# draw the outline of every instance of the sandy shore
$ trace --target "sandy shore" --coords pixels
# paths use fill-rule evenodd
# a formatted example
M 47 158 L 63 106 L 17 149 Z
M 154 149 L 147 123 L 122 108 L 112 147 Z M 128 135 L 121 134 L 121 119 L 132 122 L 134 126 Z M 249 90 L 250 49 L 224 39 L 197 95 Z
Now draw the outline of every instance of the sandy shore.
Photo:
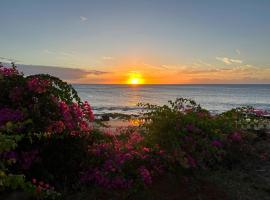
M 138 127 L 140 123 L 138 119 L 132 119 L 128 120 L 124 119 L 111 119 L 111 120 L 102 122 L 105 126 L 98 127 L 100 128 L 99 129 L 105 132 L 108 132 L 117 134 L 117 130 L 118 131 L 121 129 L 134 128 Z
M 110 128 L 117 128 L 124 127 L 122 128 L 126 127 L 133 126 L 135 125 L 131 122 L 133 121 L 128 120 L 114 119 L 112 120 L 111 120 L 104 122 L 103 123 Z

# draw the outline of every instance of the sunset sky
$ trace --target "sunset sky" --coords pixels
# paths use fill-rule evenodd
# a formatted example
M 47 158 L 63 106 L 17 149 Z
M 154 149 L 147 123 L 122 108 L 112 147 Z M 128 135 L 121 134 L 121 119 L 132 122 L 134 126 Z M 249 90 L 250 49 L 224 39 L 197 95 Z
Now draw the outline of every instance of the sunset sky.
M 131 76 L 139 77 L 145 83 L 270 83 L 270 0 L 147 0 L 65 0 L 1 0 L 0 9 L 0 62 L 7 63 L 14 61 L 26 74 L 43 73 L 50 73 L 60 77 L 72 83 L 127 83 Z

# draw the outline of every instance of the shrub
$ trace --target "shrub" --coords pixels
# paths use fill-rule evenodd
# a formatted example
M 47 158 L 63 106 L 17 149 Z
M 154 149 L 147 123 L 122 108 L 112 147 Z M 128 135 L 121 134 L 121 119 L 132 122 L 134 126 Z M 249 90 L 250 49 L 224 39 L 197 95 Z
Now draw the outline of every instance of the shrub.
M 52 199 L 59 198 L 60 194 L 54 191 L 54 188 L 51 187 L 47 184 L 40 184 L 32 183 L 29 181 L 27 181 L 25 175 L 21 174 L 15 174 L 11 173 L 9 169 L 12 165 L 18 161 L 16 157 L 16 152 L 14 151 L 17 146 L 18 141 L 22 140 L 22 136 L 17 135 L 13 135 L 11 136 L 0 133 L 0 188 L 0 192 L 2 192 L 6 189 L 18 190 L 22 190 L 27 193 L 27 197 L 41 198 Z
M 1 115 L 5 119 L 0 119 L 0 128 L 7 124 L 4 122 L 9 122 L 11 123 L 16 122 L 19 127 L 14 127 L 16 131 L 19 129 L 24 132 L 47 132 L 61 134 L 67 134 L 75 135 L 79 132 L 86 132 L 90 130 L 89 122 L 93 121 L 94 117 L 90 105 L 86 102 L 81 102 L 76 92 L 71 86 L 57 78 L 49 75 L 37 75 L 25 77 L 20 73 L 17 70 L 14 66 L 11 69 L 0 66 L 0 88 L 1 92 L 0 97 L 0 112 L 5 112 L 5 114 Z M 27 122 L 27 126 L 24 126 L 23 122 Z
M 169 101 L 169 105 L 159 106 L 147 104 L 141 104 L 146 111 L 142 117 L 145 122 L 142 126 L 145 130 L 145 137 L 147 142 L 151 144 L 157 144 L 161 146 L 170 157 L 170 162 L 172 167 L 179 167 L 182 169 L 194 169 L 203 168 L 201 169 L 212 167 L 223 159 L 226 153 L 226 149 L 228 146 L 228 141 L 236 140 L 240 140 L 241 134 L 237 129 L 235 121 L 231 118 L 220 115 L 211 115 L 208 111 L 203 109 L 193 101 L 188 99 L 180 98 L 173 102 Z
M 69 187 L 76 183 L 79 178 L 79 172 L 81 169 L 81 164 L 87 151 L 86 145 L 89 133 L 93 130 L 92 123 L 94 116 L 92 110 L 88 102 L 82 102 L 75 91 L 72 86 L 55 77 L 48 75 L 36 75 L 26 77 L 15 68 L 14 64 L 11 69 L 0 65 L 0 132 L 3 137 L 11 137 L 16 136 L 20 137 L 20 141 L 16 141 L 16 149 L 12 150 L 6 149 L 1 152 L 1 162 L 4 162 L 6 156 L 13 156 L 12 160 L 16 161 L 12 166 L 8 166 L 8 171 L 13 174 L 20 174 L 24 175 L 26 182 L 35 179 L 50 185 L 54 185 L 59 189 L 63 189 L 67 186 Z M 49 190 L 42 184 L 35 185 L 40 191 Z M 1 146 L 6 145 L 1 142 Z

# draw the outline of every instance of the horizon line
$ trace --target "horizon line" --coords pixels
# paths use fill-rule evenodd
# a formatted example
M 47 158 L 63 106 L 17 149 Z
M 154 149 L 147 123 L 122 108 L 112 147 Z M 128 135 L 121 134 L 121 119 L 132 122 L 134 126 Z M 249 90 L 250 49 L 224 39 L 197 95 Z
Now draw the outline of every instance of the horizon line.
M 152 83 L 140 84 L 136 84 L 118 83 L 70 83 L 68 84 L 75 85 L 129 85 L 133 87 L 145 85 L 270 85 L 270 83 Z

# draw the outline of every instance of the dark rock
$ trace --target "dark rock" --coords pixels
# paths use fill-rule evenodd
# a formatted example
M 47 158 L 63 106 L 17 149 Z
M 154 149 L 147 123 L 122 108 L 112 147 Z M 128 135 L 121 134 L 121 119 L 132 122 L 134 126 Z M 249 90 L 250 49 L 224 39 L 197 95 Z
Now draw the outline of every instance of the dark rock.
M 102 115 L 101 120 L 102 121 L 109 121 L 110 120 L 110 116 L 108 115 Z

